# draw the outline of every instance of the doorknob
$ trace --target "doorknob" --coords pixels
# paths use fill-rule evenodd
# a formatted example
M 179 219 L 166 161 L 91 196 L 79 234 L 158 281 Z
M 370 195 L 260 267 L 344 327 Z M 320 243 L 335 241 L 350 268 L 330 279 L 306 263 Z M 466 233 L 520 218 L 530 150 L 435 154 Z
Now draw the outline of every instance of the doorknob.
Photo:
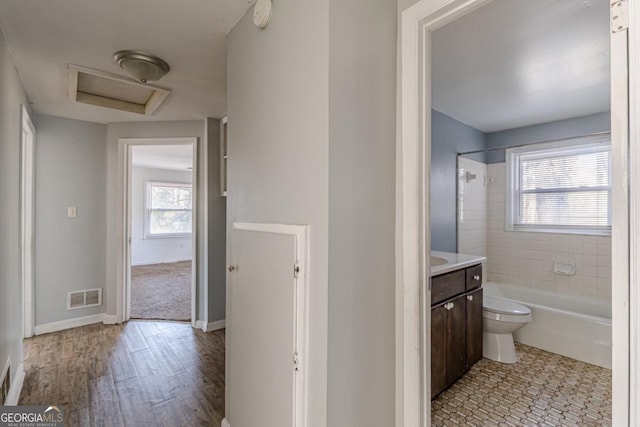
M 239 266 L 237 265 L 229 265 L 228 267 L 228 271 L 231 272 L 237 271 L 239 270 Z

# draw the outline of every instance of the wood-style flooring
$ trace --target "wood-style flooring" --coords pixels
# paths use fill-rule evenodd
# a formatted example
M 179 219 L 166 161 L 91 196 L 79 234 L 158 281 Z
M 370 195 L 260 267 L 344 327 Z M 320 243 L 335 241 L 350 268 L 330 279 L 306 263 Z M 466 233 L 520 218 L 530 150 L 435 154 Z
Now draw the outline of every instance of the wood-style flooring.
M 224 330 L 207 333 L 194 329 L 188 324 L 172 322 L 132 321 L 121 325 L 94 325 L 38 336 L 24 341 L 26 377 L 19 405 L 64 405 L 66 426 L 219 426 L 224 415 L 224 388 L 225 340 Z

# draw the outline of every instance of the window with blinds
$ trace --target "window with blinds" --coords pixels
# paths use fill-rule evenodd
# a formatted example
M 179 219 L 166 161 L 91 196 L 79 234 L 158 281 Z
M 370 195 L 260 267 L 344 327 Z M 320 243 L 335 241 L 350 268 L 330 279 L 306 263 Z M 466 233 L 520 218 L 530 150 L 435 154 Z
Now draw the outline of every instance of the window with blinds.
M 542 144 L 536 144 L 507 150 L 508 175 L 507 202 L 507 230 L 578 233 L 583 234 L 610 234 L 611 226 L 611 158 L 610 135 L 604 135 Z

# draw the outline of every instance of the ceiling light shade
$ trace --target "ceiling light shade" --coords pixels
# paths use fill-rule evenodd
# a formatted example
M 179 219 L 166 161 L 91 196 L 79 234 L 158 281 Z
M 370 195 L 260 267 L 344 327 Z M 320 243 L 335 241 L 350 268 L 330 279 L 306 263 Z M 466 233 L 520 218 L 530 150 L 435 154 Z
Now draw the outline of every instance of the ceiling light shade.
M 120 67 L 137 80 L 143 83 L 154 82 L 160 79 L 170 71 L 170 67 L 168 63 L 156 56 L 142 51 L 130 50 L 123 50 L 115 53 L 114 58 L 118 63 Z

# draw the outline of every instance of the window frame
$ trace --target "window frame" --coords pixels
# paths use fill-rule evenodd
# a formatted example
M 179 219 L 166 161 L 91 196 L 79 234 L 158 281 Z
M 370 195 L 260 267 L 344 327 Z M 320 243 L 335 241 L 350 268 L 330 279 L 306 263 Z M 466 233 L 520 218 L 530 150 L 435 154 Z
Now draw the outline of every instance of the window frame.
M 148 180 L 145 183 L 145 184 L 144 215 L 144 232 L 143 239 L 162 239 L 185 238 L 189 238 L 193 236 L 193 183 Z M 152 200 L 151 195 L 153 185 L 162 186 L 184 188 L 190 188 L 192 192 L 192 204 L 191 209 L 152 209 L 150 205 Z M 151 215 L 152 211 L 190 211 L 192 214 L 192 218 L 191 231 L 183 233 L 151 233 L 150 229 Z
M 612 198 L 611 137 L 610 133 L 591 136 L 559 140 L 553 142 L 532 144 L 506 149 L 506 168 L 505 231 L 513 231 L 573 234 L 611 236 L 612 206 Z M 609 151 L 609 186 L 591 187 L 584 190 L 573 188 L 537 191 L 533 190 L 520 190 L 520 167 L 522 159 L 539 159 L 572 154 L 585 154 L 603 151 Z M 546 192 L 563 192 L 592 191 L 595 190 L 606 190 L 608 194 L 608 226 L 582 226 L 543 224 L 522 224 L 520 209 L 522 194 L 538 194 Z

